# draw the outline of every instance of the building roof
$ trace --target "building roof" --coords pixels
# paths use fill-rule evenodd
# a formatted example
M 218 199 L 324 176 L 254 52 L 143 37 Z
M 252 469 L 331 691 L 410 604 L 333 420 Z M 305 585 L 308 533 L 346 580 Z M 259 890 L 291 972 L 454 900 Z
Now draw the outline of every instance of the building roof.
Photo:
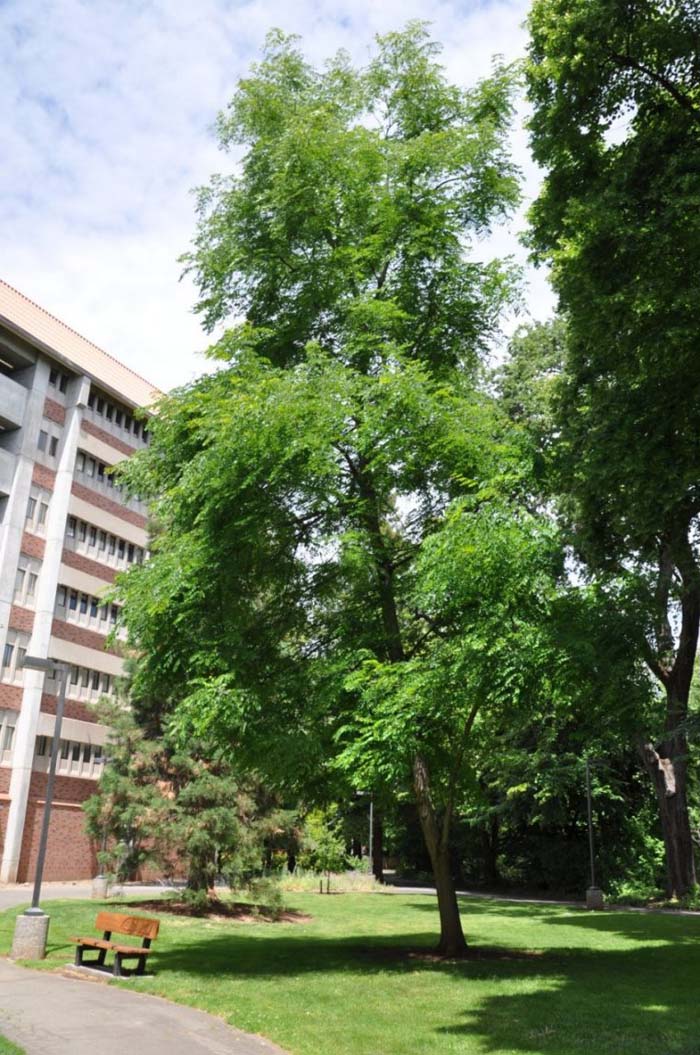
M 19 335 L 41 350 L 90 377 L 118 398 L 139 406 L 147 407 L 157 400 L 162 394 L 155 386 L 0 279 L 0 323 Z

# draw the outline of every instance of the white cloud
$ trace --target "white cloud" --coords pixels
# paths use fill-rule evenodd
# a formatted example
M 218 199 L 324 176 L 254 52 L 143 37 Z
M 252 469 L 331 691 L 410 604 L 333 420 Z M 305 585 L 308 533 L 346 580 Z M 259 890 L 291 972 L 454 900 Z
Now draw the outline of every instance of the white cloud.
M 0 171 L 0 221 L 4 242 L 0 272 L 3 278 L 163 388 L 186 381 L 204 368 L 196 352 L 208 343 L 191 309 L 196 294 L 188 280 L 181 281 L 177 256 L 187 248 L 194 230 L 193 201 L 188 191 L 228 164 L 216 149 L 210 130 L 217 111 L 225 105 L 272 25 L 301 35 L 308 57 L 319 63 L 343 46 L 360 62 L 366 58 L 374 33 L 397 28 L 413 17 L 431 20 L 434 36 L 445 43 L 444 62 L 452 79 L 468 84 L 488 71 L 494 52 L 514 59 L 524 51 L 526 0 L 386 0 L 381 6 L 368 0 L 298 0 L 293 4 L 279 0 L 198 0 L 31 0 L 0 0 L 0 97 L 4 98 L 0 127 L 5 156 Z M 514 135 L 514 154 L 525 171 L 525 195 L 533 195 L 538 177 L 528 157 L 524 133 Z M 496 249 L 525 257 L 513 233 L 524 225 L 521 217 L 492 239 Z M 551 296 L 541 278 L 536 278 L 530 299 L 534 315 L 543 316 L 551 311 Z

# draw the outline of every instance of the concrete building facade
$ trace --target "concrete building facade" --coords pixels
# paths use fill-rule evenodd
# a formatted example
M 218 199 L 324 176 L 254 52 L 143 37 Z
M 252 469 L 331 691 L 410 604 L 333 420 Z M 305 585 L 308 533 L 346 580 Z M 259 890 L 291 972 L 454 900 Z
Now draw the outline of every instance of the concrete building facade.
M 147 544 L 145 507 L 138 500 L 126 496 L 109 473 L 110 468 L 148 444 L 148 431 L 133 410 L 151 405 L 160 394 L 152 385 L 0 280 L 0 848 L 0 882 L 27 881 L 33 876 L 53 732 L 57 686 L 46 674 L 21 668 L 25 654 L 69 663 L 70 672 L 44 878 L 49 879 L 87 878 L 96 873 L 95 849 L 85 834 L 81 803 L 92 794 L 102 771 L 107 728 L 97 723 L 88 706 L 104 696 L 112 698 L 123 663 L 116 650 L 107 646 L 107 636 L 118 617 L 118 609 L 103 598 L 119 571 L 144 558 Z

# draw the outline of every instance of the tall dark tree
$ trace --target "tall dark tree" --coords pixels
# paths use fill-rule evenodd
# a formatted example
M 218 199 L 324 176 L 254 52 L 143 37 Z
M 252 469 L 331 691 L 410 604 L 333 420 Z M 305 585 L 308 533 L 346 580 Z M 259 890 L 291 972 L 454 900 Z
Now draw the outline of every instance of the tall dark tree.
M 628 601 L 637 614 L 649 667 L 666 691 L 665 716 L 643 745 L 643 760 L 656 788 L 665 844 L 669 893 L 684 895 L 696 884 L 687 796 L 689 749 L 684 731 L 700 621 L 700 563 L 698 547 L 700 500 L 700 129 L 700 8 L 690 0 L 668 3 L 649 0 L 535 0 L 530 17 L 531 42 L 527 78 L 534 113 L 531 124 L 533 152 L 547 175 L 531 214 L 531 240 L 536 256 L 551 263 L 553 280 L 567 324 L 566 356 L 558 409 L 560 489 L 579 552 L 593 571 L 628 579 Z

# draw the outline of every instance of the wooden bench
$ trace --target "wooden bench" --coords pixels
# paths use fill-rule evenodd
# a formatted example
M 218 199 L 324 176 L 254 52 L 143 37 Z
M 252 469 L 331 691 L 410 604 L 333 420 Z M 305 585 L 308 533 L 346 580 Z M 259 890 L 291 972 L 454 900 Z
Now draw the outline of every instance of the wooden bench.
M 151 941 L 157 937 L 159 929 L 159 920 L 148 918 L 103 912 L 97 915 L 95 929 L 103 931 L 103 937 L 73 937 L 69 939 L 76 944 L 75 965 L 104 967 L 107 951 L 114 952 L 113 976 L 119 977 L 123 976 L 122 965 L 125 959 L 138 959 L 137 967 L 133 973 L 140 975 L 144 974 L 146 959 L 150 952 Z M 142 938 L 142 946 L 128 945 L 111 940 L 114 933 Z M 97 958 L 87 961 L 83 958 L 87 949 L 97 949 Z

